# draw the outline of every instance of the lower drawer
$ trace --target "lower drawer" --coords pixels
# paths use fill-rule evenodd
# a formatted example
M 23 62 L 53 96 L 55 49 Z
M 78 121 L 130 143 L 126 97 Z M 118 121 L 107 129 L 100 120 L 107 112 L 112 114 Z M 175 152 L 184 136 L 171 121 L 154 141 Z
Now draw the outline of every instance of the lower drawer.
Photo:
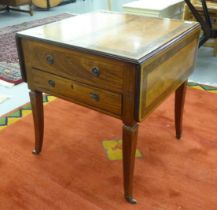
M 119 94 L 104 90 L 96 88 L 68 79 L 64 78 L 48 73 L 39 70 L 33 69 L 31 76 L 32 76 L 31 81 L 29 85 L 31 89 L 33 89 L 56 95 L 60 97 L 69 98 L 78 103 L 83 105 L 95 107 L 95 108 L 109 112 L 116 115 L 121 116 L 121 109 L 122 99 L 121 94 Z

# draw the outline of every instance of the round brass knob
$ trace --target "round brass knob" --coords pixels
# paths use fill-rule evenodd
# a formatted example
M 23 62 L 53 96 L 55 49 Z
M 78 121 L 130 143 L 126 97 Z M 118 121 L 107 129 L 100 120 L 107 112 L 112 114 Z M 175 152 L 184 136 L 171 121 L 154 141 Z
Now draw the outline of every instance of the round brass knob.
M 97 67 L 93 67 L 91 70 L 92 75 L 96 76 L 94 77 L 99 77 L 100 75 L 100 69 Z
M 92 99 L 96 101 L 99 101 L 100 100 L 99 95 L 98 95 L 94 93 L 90 93 L 91 100 Z
M 46 57 L 47 63 L 51 65 L 52 64 L 54 63 L 54 59 L 52 55 L 47 55 Z
M 48 80 L 48 84 L 49 86 L 54 88 L 55 86 L 55 81 L 53 80 Z

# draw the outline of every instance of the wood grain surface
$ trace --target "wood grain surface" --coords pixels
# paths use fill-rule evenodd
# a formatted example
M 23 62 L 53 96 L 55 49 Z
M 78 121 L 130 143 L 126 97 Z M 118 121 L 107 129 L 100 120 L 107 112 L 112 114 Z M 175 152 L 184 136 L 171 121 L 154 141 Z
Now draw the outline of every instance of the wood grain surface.
M 53 42 L 57 45 L 62 45 L 68 48 L 79 48 L 79 50 L 91 51 L 91 53 L 104 54 L 108 56 L 116 57 L 119 59 L 129 60 L 133 62 L 143 61 L 149 54 L 157 52 L 160 47 L 166 47 L 185 34 L 199 27 L 199 24 L 194 22 L 187 22 L 175 20 L 155 18 L 146 17 L 134 15 L 106 12 L 98 12 L 94 13 L 90 13 L 69 18 L 53 23 L 31 29 L 18 33 L 18 36 L 25 36 L 47 42 Z
M 77 51 L 54 46 L 45 43 L 26 41 L 22 46 L 30 45 L 27 47 L 31 48 L 31 53 L 32 67 L 61 76 L 82 82 L 88 84 L 92 85 L 117 92 L 121 92 L 123 88 L 123 77 L 124 69 L 127 65 L 120 61 L 114 61 L 111 59 L 100 56 L 94 56 L 90 54 L 77 52 Z M 98 74 L 94 71 L 94 70 L 98 70 Z M 52 61 L 48 61 L 49 57 Z
M 142 65 L 141 69 L 140 98 L 139 100 L 140 104 L 138 109 L 140 109 L 138 114 L 139 120 L 143 119 L 157 106 L 169 95 L 185 81 L 191 73 L 194 67 L 195 63 L 195 55 L 197 51 L 196 47 L 198 42 L 198 30 L 196 34 L 192 34 L 192 36 L 186 36 L 185 39 L 174 45 L 167 50 L 162 52 L 148 61 Z
M 79 104 L 88 105 L 92 106 L 92 108 L 96 107 L 110 112 L 117 115 L 121 116 L 121 108 L 122 98 L 120 94 L 118 94 L 104 90 L 96 88 L 74 81 L 60 77 L 34 69 L 32 71 L 32 82 L 29 87 L 33 90 L 37 90 L 44 91 L 51 94 L 55 95 L 59 95 L 67 97 L 79 102 Z

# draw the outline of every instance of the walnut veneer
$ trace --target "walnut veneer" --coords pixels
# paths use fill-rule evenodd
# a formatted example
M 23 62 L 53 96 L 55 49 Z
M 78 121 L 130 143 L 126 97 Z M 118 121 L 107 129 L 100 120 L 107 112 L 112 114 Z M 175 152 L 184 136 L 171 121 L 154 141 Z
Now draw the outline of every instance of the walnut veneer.
M 187 79 L 194 67 L 200 30 L 199 24 L 174 20 L 143 17 L 116 13 L 98 12 L 70 18 L 54 23 L 19 32 L 16 37 L 23 79 L 29 85 L 35 128 L 35 154 L 40 153 L 42 148 L 44 124 L 43 117 L 42 91 L 115 117 L 121 119 L 123 123 L 123 158 L 124 180 L 124 193 L 126 200 L 132 203 L 137 202 L 133 198 L 133 177 L 135 154 L 138 130 L 138 122 L 143 121 L 169 94 L 176 92 L 175 106 L 176 137 L 180 139 L 182 128 L 182 117 Z

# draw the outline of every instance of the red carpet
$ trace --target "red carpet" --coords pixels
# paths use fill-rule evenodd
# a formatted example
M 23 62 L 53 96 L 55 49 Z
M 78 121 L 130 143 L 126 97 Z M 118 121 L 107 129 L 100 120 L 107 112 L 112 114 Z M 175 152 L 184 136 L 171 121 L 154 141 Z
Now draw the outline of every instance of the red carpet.
M 121 121 L 112 118 L 62 100 L 58 99 L 45 106 L 45 135 L 43 151 L 40 156 L 33 156 L 31 152 L 34 140 L 32 119 L 30 115 L 3 130 L 0 134 L 0 210 L 217 210 L 217 95 L 198 90 L 188 89 L 184 117 L 184 131 L 182 141 L 176 141 L 175 136 L 173 114 L 173 96 L 166 101 L 145 121 L 140 126 L 138 144 L 138 148 L 142 153 L 142 157 L 136 159 L 135 178 L 135 197 L 138 201 L 138 205 L 130 205 L 123 200 L 122 179 L 122 160 L 111 161 L 107 158 L 106 153 L 102 145 L 103 140 L 121 139 Z

